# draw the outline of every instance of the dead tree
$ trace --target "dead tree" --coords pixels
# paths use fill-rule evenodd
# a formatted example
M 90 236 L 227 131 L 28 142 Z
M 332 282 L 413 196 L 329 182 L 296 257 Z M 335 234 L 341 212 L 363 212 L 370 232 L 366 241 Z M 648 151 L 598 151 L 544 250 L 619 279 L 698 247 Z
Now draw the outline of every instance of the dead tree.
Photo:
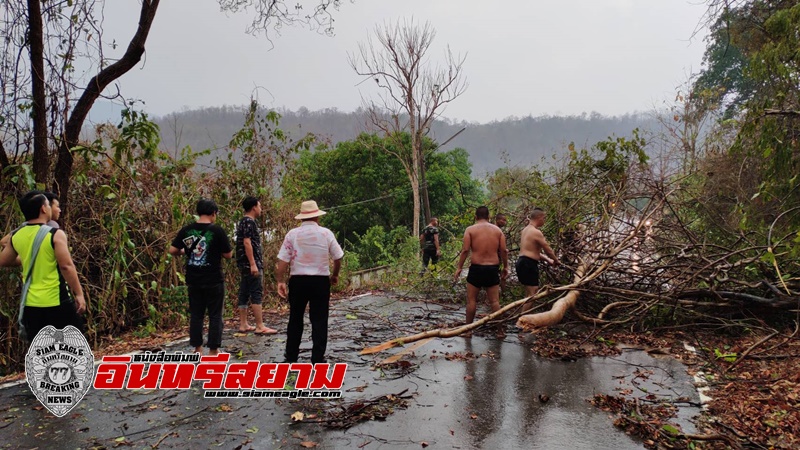
M 380 90 L 379 101 L 367 104 L 370 123 L 388 137 L 398 141 L 394 149 L 383 149 L 401 161 L 411 184 L 413 196 L 413 236 L 419 235 L 420 223 L 420 196 L 425 205 L 425 222 L 429 221 L 431 217 L 425 178 L 425 155 L 423 149 L 423 138 L 428 135 L 433 121 L 438 118 L 446 106 L 462 94 L 466 88 L 462 70 L 465 57 L 454 56 L 448 47 L 443 67 L 433 66 L 425 59 L 436 34 L 429 22 L 420 27 L 412 21 L 399 21 L 395 24 L 386 24 L 375 28 L 375 41 L 371 38 L 359 45 L 359 52 L 349 56 L 350 63 L 355 72 L 370 83 L 374 82 Z M 408 131 L 411 136 L 411 148 L 407 150 L 401 139 L 403 131 Z

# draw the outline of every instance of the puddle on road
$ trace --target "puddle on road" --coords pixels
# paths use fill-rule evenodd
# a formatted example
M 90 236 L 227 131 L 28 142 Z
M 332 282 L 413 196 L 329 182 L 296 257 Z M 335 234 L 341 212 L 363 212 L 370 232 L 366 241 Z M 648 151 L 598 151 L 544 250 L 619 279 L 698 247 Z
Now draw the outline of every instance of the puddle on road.
M 400 350 L 396 349 L 377 355 L 359 356 L 356 350 L 411 330 L 416 323 L 428 328 L 435 323 L 463 321 L 464 309 L 369 296 L 336 303 L 331 312 L 330 362 L 349 362 L 344 391 L 345 402 L 405 391 L 416 394 L 406 409 L 398 409 L 384 421 L 366 421 L 347 430 L 328 430 L 316 424 L 292 424 L 288 416 L 307 403 L 285 400 L 261 399 L 216 400 L 202 398 L 202 390 L 196 387 L 187 391 L 91 391 L 69 416 L 58 420 L 35 408 L 39 405 L 24 385 L 0 391 L 0 404 L 9 405 L 3 413 L 2 434 L 8 437 L 2 445 L 26 448 L 85 448 L 98 445 L 114 447 L 120 437 L 128 436 L 123 442 L 139 448 L 158 443 L 158 448 L 237 448 L 299 448 L 301 440 L 316 442 L 319 448 L 420 448 L 423 441 L 432 448 L 575 449 L 641 449 L 643 444 L 614 428 L 612 418 L 586 401 L 596 394 L 618 395 L 623 389 L 631 389 L 630 397 L 687 398 L 696 403 L 699 399 L 682 363 L 671 358 L 654 358 L 641 351 L 626 351 L 615 357 L 584 358 L 574 362 L 541 360 L 531 354 L 530 345 L 513 333 L 502 342 L 490 337 L 433 339 L 405 359 L 416 365 L 410 373 L 400 378 L 396 369 L 373 370 L 374 363 Z M 284 343 L 281 337 L 236 338 L 226 331 L 225 344 L 241 348 L 245 359 L 280 362 Z M 699 409 L 685 406 L 679 410 L 679 423 L 688 434 L 695 431 L 689 420 Z M 540 393 L 550 397 L 545 404 L 539 400 Z M 475 358 L 452 357 L 470 352 Z M 305 340 L 302 349 L 310 348 L 310 341 Z M 346 390 L 363 387 L 362 393 Z M 224 402 L 232 408 L 219 408 Z
M 689 378 L 681 364 L 674 360 L 652 358 L 643 352 L 627 352 L 616 358 L 587 358 L 575 362 L 545 361 L 533 357 L 527 347 L 519 343 L 474 337 L 468 340 L 456 338 L 427 344 L 420 350 L 419 367 L 413 374 L 398 380 L 381 383 L 380 391 L 397 392 L 407 388 L 418 393 L 415 403 L 406 410 L 399 410 L 384 423 L 365 423 L 346 432 L 327 432 L 323 436 L 337 447 L 357 446 L 376 437 L 378 442 L 417 444 L 423 441 L 445 448 L 551 449 L 556 448 L 591 449 L 605 448 L 626 449 L 642 448 L 641 444 L 614 428 L 608 414 L 593 407 L 587 400 L 600 393 L 617 394 L 620 389 L 640 390 L 631 394 L 640 397 L 652 394 L 677 398 L 683 396 L 697 400 Z M 479 357 L 464 361 L 449 361 L 441 357 L 430 361 L 432 355 L 443 356 L 442 352 L 471 352 Z M 688 433 L 694 430 L 685 420 L 699 411 L 683 409 L 681 424 Z M 637 378 L 638 388 L 630 384 L 637 370 L 654 372 L 647 380 Z M 360 382 L 372 382 L 375 376 L 357 374 Z M 541 403 L 539 394 L 548 395 L 549 402 Z

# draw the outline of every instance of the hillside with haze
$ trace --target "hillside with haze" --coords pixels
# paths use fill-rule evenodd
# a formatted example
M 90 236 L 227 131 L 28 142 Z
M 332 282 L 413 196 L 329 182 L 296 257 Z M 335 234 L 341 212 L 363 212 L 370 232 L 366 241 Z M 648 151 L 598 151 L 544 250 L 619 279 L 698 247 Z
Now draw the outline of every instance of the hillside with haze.
M 576 116 L 511 117 L 488 123 L 457 122 L 450 120 L 437 121 L 431 129 L 430 137 L 439 142 L 444 142 L 464 127 L 464 131 L 441 149 L 446 150 L 458 147 L 466 149 L 470 155 L 476 177 L 505 166 L 524 166 L 541 162 L 543 158 L 562 155 L 567 145 L 572 141 L 579 147 L 589 146 L 610 136 L 628 136 L 634 128 L 656 129 L 656 122 L 650 115 L 636 114 L 610 117 L 595 113 Z M 181 111 L 154 119 L 161 129 L 163 149 L 172 154 L 178 149 L 189 146 L 196 151 L 210 148 L 216 151 L 224 151 L 231 137 L 243 125 L 245 106 L 223 106 Z M 282 109 L 280 127 L 295 138 L 309 132 L 332 144 L 353 139 L 361 132 L 369 131 L 363 111 L 343 112 L 333 108 L 315 111 L 301 108 L 297 111 Z

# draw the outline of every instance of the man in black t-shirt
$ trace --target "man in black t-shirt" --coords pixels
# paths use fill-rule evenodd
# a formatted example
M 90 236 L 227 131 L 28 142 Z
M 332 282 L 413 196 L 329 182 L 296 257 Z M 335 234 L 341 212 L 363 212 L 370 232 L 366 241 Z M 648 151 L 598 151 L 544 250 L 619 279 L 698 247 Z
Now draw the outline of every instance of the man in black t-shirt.
M 441 254 L 438 235 L 439 233 L 438 224 L 439 226 L 438 218 L 433 217 L 430 222 L 422 231 L 420 235 L 420 242 L 422 246 L 423 256 L 423 269 L 427 269 L 429 263 L 437 264 Z
M 238 300 L 238 306 L 240 322 L 239 327 L 239 332 L 244 333 L 251 331 L 258 335 L 276 334 L 277 330 L 265 326 L 263 322 L 262 300 L 263 296 L 263 258 L 261 242 L 261 232 L 255 219 L 261 215 L 262 209 L 261 203 L 257 198 L 250 196 L 245 198 L 242 205 L 246 215 L 238 222 L 236 229 L 236 258 L 241 277 Z M 248 302 L 254 314 L 256 326 L 251 326 L 248 322 Z
M 221 262 L 222 258 L 232 259 L 232 249 L 228 238 L 223 229 L 215 224 L 218 212 L 218 208 L 215 202 L 209 199 L 201 199 L 197 204 L 198 221 L 182 228 L 172 242 L 168 252 L 173 256 L 186 255 L 186 273 L 185 278 L 188 290 L 190 314 L 190 343 L 197 353 L 202 353 L 203 339 L 202 334 L 204 318 L 207 310 L 209 318 L 208 345 L 210 355 L 218 355 L 221 345 L 223 321 L 222 314 L 224 303 L 224 279 Z

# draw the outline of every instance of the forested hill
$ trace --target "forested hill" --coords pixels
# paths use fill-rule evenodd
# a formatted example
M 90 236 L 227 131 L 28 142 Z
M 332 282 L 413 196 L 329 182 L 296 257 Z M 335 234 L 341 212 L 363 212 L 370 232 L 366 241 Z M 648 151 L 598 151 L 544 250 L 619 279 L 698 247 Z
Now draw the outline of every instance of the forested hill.
M 543 156 L 562 154 L 568 143 L 572 141 L 579 146 L 589 146 L 612 135 L 628 136 L 634 128 L 655 129 L 654 120 L 648 115 L 633 114 L 611 117 L 594 113 L 578 116 L 515 117 L 483 124 L 451 121 L 439 121 L 432 127 L 431 136 L 439 142 L 444 142 L 462 128 L 467 129 L 442 149 L 446 150 L 456 147 L 464 148 L 469 152 L 475 174 L 481 176 L 502 166 L 527 165 L 540 162 Z M 244 107 L 223 106 L 178 112 L 155 119 L 161 128 L 163 148 L 170 150 L 190 146 L 195 150 L 210 148 L 224 148 L 235 131 L 242 127 L 244 116 Z M 297 111 L 282 110 L 281 128 L 296 138 L 306 132 L 311 132 L 333 143 L 353 139 L 361 132 L 368 130 L 363 112 L 342 112 L 335 109 L 312 111 L 302 108 Z

